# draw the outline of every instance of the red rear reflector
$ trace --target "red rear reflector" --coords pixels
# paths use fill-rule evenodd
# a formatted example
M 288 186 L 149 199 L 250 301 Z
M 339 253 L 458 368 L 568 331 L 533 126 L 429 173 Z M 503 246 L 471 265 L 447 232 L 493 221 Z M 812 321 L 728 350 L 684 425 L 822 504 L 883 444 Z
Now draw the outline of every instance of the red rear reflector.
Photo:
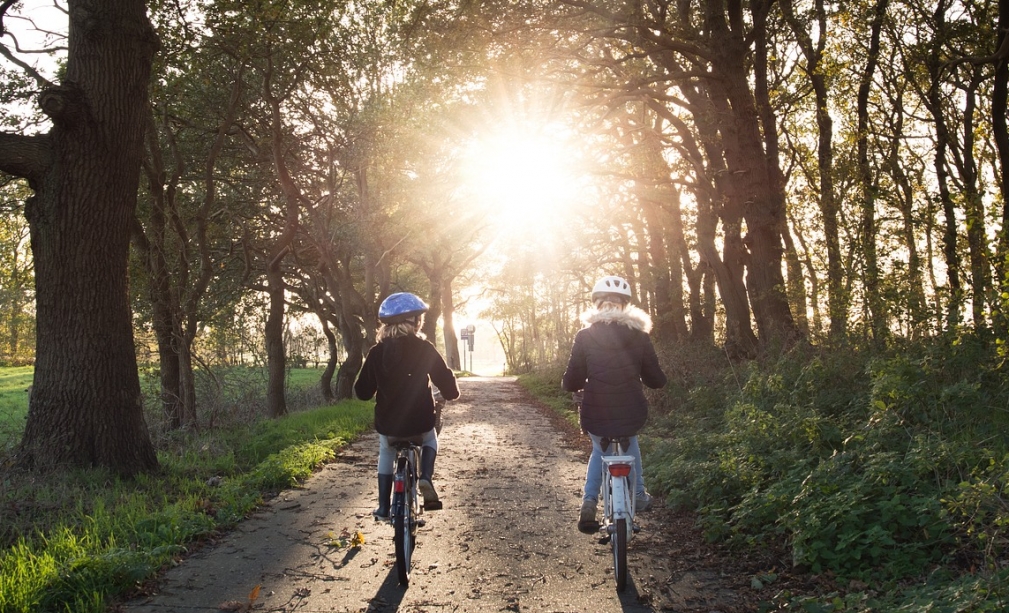
M 394 491 L 397 493 L 403 493 L 405 490 L 405 484 L 403 480 L 394 480 Z
M 611 475 L 615 477 L 627 477 L 630 475 L 632 467 L 628 464 L 610 464 L 608 467 Z

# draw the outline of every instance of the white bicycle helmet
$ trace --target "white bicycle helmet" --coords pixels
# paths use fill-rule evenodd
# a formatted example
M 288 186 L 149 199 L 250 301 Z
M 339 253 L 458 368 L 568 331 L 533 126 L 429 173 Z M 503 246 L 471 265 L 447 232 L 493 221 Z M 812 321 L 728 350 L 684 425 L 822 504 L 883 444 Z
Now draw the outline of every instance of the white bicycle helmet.
M 592 291 L 592 297 L 593 301 L 597 300 L 607 294 L 615 294 L 624 297 L 628 303 L 631 298 L 631 289 L 627 281 L 620 277 L 616 276 L 605 276 L 597 281 Z

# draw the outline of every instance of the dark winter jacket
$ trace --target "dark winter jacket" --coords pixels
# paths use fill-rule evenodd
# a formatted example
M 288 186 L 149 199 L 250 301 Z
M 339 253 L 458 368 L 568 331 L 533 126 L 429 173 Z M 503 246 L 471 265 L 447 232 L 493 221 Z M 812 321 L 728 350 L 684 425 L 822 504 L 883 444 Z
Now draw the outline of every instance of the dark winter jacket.
M 375 428 L 379 434 L 396 437 L 410 437 L 430 431 L 435 425 L 435 407 L 431 385 L 433 381 L 446 400 L 453 400 L 459 397 L 459 390 L 454 375 L 434 346 L 426 340 L 412 334 L 384 340 L 373 346 L 369 352 L 354 387 L 356 397 L 367 401 L 377 394 L 375 409 Z
M 629 306 L 623 311 L 607 311 L 594 313 L 585 320 L 590 325 L 576 334 L 567 368 L 563 376 L 562 387 L 568 392 L 584 391 L 580 414 L 581 426 L 585 431 L 598 436 L 635 436 L 647 420 L 648 407 L 642 384 L 652 388 L 662 388 L 668 381 L 661 369 L 653 346 L 648 335 L 651 328 L 651 321 L 647 314 L 636 307 Z

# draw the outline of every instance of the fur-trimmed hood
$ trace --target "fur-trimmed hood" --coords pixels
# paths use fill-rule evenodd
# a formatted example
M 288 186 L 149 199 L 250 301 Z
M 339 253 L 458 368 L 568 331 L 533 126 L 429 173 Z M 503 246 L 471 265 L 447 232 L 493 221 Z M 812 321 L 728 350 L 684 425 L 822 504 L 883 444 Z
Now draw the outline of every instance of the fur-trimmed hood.
M 656 389 L 665 386 L 667 382 L 648 334 L 652 324 L 650 317 L 640 309 L 629 306 L 623 310 L 592 311 L 586 315 L 585 322 L 590 325 L 576 332 L 567 368 L 562 378 L 562 388 L 571 392 L 584 390 L 580 413 L 580 424 L 586 432 L 599 436 L 628 436 L 636 434 L 645 424 L 648 413 L 648 403 L 643 391 L 643 386 Z
M 595 310 L 587 312 L 583 318 L 584 324 L 589 325 L 599 322 L 606 323 L 615 323 L 647 333 L 651 332 L 652 324 L 650 316 L 638 307 L 629 304 L 623 311 L 610 310 L 604 311 L 597 311 Z

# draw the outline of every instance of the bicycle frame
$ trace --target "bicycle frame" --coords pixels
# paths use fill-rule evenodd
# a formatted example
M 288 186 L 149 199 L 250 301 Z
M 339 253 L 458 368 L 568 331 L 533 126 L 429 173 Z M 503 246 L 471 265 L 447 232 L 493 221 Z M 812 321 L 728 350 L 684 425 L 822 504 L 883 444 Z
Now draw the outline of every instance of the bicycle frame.
M 635 457 L 628 455 L 604 455 L 602 459 L 603 473 L 603 506 L 604 522 L 603 527 L 606 531 L 607 535 L 612 536 L 618 519 L 623 518 L 627 520 L 627 533 L 628 539 L 633 532 L 632 528 L 635 511 L 635 498 L 633 492 L 633 485 L 636 474 Z
M 418 469 L 420 458 L 420 448 L 413 444 L 398 449 L 396 461 L 393 485 L 393 492 L 394 498 L 393 507 L 406 503 L 410 513 L 415 515 L 420 512 L 417 493 Z

